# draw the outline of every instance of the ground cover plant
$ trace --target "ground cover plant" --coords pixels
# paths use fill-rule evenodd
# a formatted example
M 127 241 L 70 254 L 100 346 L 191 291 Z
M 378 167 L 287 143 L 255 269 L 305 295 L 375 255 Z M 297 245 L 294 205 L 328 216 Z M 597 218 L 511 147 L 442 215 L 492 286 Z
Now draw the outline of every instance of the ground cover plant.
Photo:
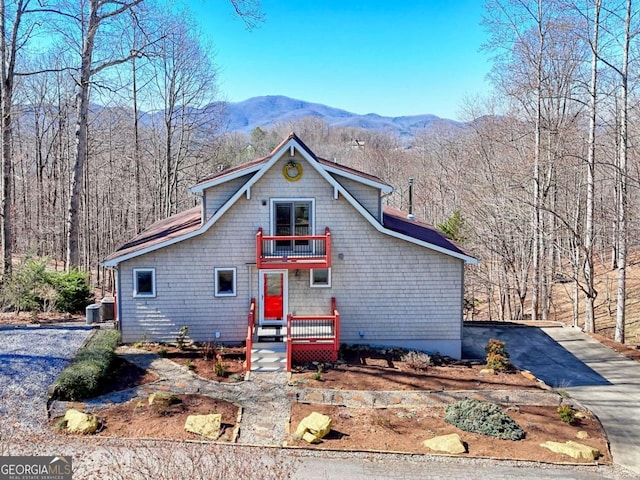
M 446 407 L 444 420 L 449 423 L 465 431 L 482 434 L 505 440 L 520 440 L 524 438 L 525 434 L 524 430 L 508 415 L 504 411 L 500 406 L 492 403 L 470 399 L 466 399 Z

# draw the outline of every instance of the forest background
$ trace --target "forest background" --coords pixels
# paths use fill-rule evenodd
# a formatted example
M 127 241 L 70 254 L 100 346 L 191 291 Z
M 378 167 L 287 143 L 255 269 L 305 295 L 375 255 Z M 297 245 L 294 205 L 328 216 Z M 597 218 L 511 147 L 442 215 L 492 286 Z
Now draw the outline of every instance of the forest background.
M 27 255 L 50 258 L 66 268 L 93 271 L 96 284 L 108 289 L 110 280 L 98 263 L 122 243 L 156 221 L 192 206 L 198 201 L 187 189 L 200 177 L 266 154 L 292 130 L 318 155 L 377 176 L 397 188 L 385 201 L 404 210 L 409 210 L 409 178 L 413 179 L 413 211 L 419 218 L 439 227 L 482 262 L 467 269 L 466 318 L 554 320 L 560 309 L 570 312 L 570 322 L 594 333 L 598 317 L 612 323 L 611 336 L 622 343 L 632 323 L 636 332 L 640 311 L 627 309 L 632 299 L 628 270 L 636 260 L 640 174 L 637 139 L 640 10 L 634 0 L 487 0 L 484 21 L 490 40 L 482 47 L 492 56 L 492 94 L 464 104 L 466 123 L 436 122 L 409 138 L 378 131 L 333 127 L 314 117 L 278 124 L 246 134 L 226 132 L 225 103 L 218 99 L 218 68 L 189 11 L 158 0 L 0 0 L 1 112 L 2 119 L 1 212 L 3 282 L 10 280 L 15 262 Z M 256 0 L 229 0 L 229 8 L 250 28 L 257 28 L 264 19 Z

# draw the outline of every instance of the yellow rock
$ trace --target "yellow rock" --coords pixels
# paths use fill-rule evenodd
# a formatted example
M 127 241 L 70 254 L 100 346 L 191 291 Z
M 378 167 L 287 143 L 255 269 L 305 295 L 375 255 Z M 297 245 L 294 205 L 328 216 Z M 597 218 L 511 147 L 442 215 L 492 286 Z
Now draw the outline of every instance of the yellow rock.
M 495 374 L 495 370 L 491 368 L 484 368 L 479 371 L 480 376 L 481 375 L 493 375 Z
M 599 450 L 576 442 L 570 441 L 563 443 L 548 441 L 541 444 L 541 446 L 554 452 L 563 454 L 579 460 L 581 458 L 593 461 L 600 456 Z
M 319 440 L 327 435 L 331 429 L 332 419 L 328 416 L 313 411 L 310 415 L 301 420 L 293 436 L 294 439 L 304 439 L 305 433 L 310 433 Z M 313 444 L 318 442 L 309 442 Z
M 75 409 L 71 409 L 66 412 L 64 419 L 67 425 L 67 430 L 71 433 L 93 434 L 98 429 L 99 423 L 98 418 L 93 415 L 84 413 Z
M 446 435 L 436 437 L 423 441 L 423 446 L 435 451 L 441 451 L 453 454 L 458 454 L 465 453 L 466 449 L 458 434 L 455 433 Z
M 186 420 L 185 425 L 185 430 L 199 435 L 206 438 L 214 440 L 218 438 L 220 434 L 221 420 L 221 414 L 210 414 L 206 415 L 189 415 Z
M 302 440 L 312 444 L 320 443 L 321 439 L 309 432 L 305 432 L 302 436 Z
M 578 431 L 576 435 L 577 438 L 583 440 L 589 438 L 589 434 L 585 431 Z
M 174 405 L 172 404 L 180 403 L 180 399 L 175 394 L 164 392 L 155 392 L 149 395 L 148 400 L 149 405 L 157 404 L 165 406 Z
M 530 372 L 526 370 L 522 371 L 521 370 L 521 375 L 528 379 L 532 381 L 536 381 L 537 379 L 535 375 L 534 375 Z

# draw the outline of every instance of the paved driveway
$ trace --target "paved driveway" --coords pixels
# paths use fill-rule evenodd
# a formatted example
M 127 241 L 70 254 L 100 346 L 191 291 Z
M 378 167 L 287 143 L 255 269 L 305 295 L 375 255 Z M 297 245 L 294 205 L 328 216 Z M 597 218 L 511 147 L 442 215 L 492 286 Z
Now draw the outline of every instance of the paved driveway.
M 640 376 L 640 363 L 630 360 L 605 346 L 573 327 L 557 327 L 543 328 L 519 326 L 464 326 L 463 357 L 468 358 L 484 358 L 483 347 L 491 337 L 504 341 L 513 363 L 521 368 L 529 370 L 550 386 L 562 389 L 598 416 L 604 427 L 609 439 L 614 462 L 640 474 Z

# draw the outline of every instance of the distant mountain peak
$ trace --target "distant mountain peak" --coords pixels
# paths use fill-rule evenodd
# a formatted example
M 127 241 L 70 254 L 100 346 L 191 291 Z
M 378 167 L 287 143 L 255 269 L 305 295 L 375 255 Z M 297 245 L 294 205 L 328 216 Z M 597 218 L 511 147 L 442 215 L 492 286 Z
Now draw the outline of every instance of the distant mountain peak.
M 341 109 L 325 105 L 292 98 L 281 95 L 269 95 L 250 98 L 244 101 L 227 103 L 227 112 L 228 130 L 250 133 L 257 127 L 268 128 L 278 123 L 298 120 L 308 117 L 320 118 L 330 126 L 341 127 L 352 127 L 394 133 L 404 137 L 410 137 L 436 123 L 449 123 L 455 125 L 459 124 L 451 120 L 443 119 L 431 114 L 391 117 L 370 113 L 363 115 L 354 113 Z

